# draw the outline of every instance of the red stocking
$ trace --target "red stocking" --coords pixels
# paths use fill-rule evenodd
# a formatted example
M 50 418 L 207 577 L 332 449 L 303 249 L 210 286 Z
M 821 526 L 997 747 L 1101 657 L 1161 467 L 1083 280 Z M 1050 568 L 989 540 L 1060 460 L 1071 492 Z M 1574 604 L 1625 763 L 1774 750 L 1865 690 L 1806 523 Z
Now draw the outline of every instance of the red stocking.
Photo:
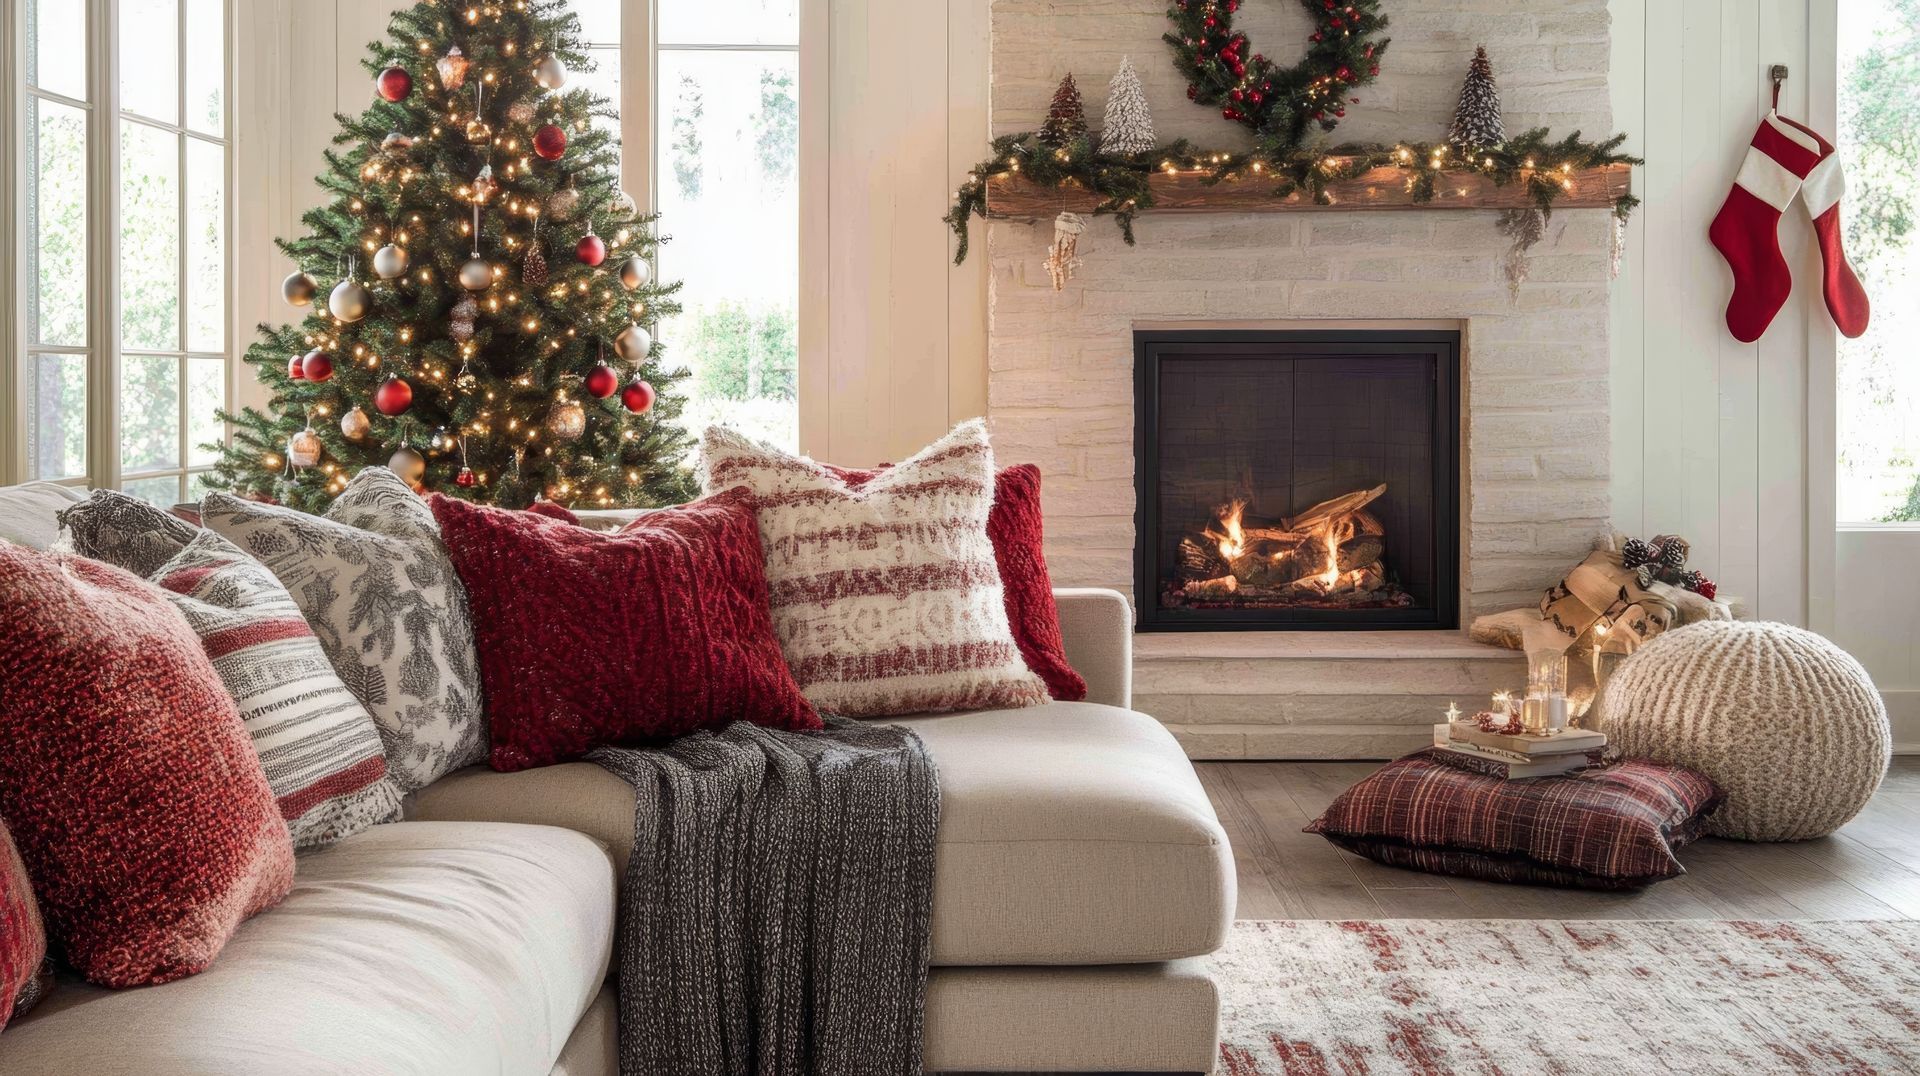
M 1803 180 L 1819 161 L 1818 142 L 1769 114 L 1756 131 L 1733 187 L 1709 229 L 1709 238 L 1730 265 L 1735 285 L 1725 315 L 1731 335 L 1744 343 L 1758 339 L 1791 293 L 1791 274 L 1778 245 L 1777 228 L 1781 214 L 1800 190 Z
M 1806 175 L 1802 189 L 1803 204 L 1813 225 L 1823 261 L 1823 295 L 1835 325 L 1843 335 L 1852 338 L 1862 335 L 1868 327 L 1870 308 L 1868 297 L 1846 258 L 1841 232 L 1839 203 L 1845 188 L 1841 162 L 1833 146 L 1817 133 L 1793 120 L 1783 121 L 1816 140 L 1821 152 L 1820 162 Z

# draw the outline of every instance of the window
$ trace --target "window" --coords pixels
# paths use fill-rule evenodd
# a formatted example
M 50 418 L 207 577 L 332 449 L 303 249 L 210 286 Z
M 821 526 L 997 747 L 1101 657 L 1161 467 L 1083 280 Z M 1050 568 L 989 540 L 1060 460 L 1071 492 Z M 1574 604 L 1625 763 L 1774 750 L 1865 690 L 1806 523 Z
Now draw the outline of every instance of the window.
M 199 495 L 196 478 L 215 462 L 225 431 L 215 415 L 230 399 L 228 0 L 25 0 L 23 183 L 26 265 L 21 281 L 24 337 L 19 382 L 26 451 L 23 478 L 65 480 L 119 488 L 163 506 Z M 110 48 L 89 47 L 107 39 L 102 27 L 114 28 Z
M 622 137 L 628 152 L 649 146 L 647 191 L 669 241 L 660 248 L 658 271 L 665 280 L 682 282 L 682 314 L 658 327 L 671 361 L 687 366 L 685 426 L 696 433 L 708 424 L 722 424 L 788 449 L 797 449 L 798 143 L 798 0 L 578 0 L 576 8 L 602 68 L 586 81 L 619 105 L 621 20 L 644 19 L 650 32 L 628 38 L 648 42 L 645 64 L 627 57 L 626 70 L 648 72 L 651 108 L 624 116 Z
M 1920 241 L 1914 230 L 1920 214 L 1920 143 L 1911 136 L 1920 126 L 1920 99 L 1913 92 L 1920 79 L 1920 0 L 1846 0 L 1838 9 L 1838 74 L 1839 148 L 1847 179 L 1841 214 L 1846 251 L 1873 304 L 1868 332 L 1856 339 L 1840 339 L 1838 354 L 1838 445 L 1837 518 L 1843 523 L 1920 523 L 1920 365 L 1911 360 L 1911 341 L 1920 335 Z

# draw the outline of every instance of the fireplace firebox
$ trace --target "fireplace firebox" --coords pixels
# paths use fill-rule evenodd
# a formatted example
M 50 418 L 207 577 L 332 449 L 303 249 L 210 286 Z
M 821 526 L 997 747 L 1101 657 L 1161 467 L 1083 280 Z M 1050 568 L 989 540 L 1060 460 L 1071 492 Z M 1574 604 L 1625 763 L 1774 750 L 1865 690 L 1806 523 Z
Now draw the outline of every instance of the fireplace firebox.
M 1136 332 L 1136 596 L 1140 631 L 1456 628 L 1459 602 L 1459 333 L 1450 330 L 1161 330 Z

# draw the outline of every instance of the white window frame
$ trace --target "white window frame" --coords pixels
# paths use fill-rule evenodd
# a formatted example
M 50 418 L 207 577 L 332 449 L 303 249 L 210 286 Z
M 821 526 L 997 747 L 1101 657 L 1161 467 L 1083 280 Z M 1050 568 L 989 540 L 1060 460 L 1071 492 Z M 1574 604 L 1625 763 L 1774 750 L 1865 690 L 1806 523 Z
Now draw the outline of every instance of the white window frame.
M 235 86 L 237 47 L 235 0 L 222 0 L 224 45 L 222 134 L 217 138 L 186 128 L 185 13 L 176 16 L 179 110 L 176 124 L 131 117 L 179 138 L 180 230 L 178 279 L 181 292 L 180 335 L 174 350 L 123 349 L 120 328 L 120 239 L 119 230 L 120 125 L 123 120 L 119 88 L 118 27 L 120 0 L 71 0 L 85 5 L 89 102 L 80 102 L 26 85 L 26 4 L 13 0 L 0 27 L 0 100 L 8 120 L 0 150 L 0 202 L 16 244 L 0 261 L 0 367 L 0 485 L 28 481 L 25 366 L 33 353 L 87 354 L 85 474 L 55 480 L 67 485 L 112 488 L 140 479 L 177 477 L 183 497 L 193 476 L 209 470 L 212 464 L 192 465 L 193 425 L 188 410 L 191 360 L 216 358 L 224 362 L 223 408 L 233 409 L 238 375 L 236 248 L 239 191 L 236 144 L 238 101 Z M 27 235 L 25 179 L 28 102 L 35 97 L 84 109 L 87 127 L 87 338 L 85 346 L 41 346 L 27 340 L 25 271 Z M 188 351 L 187 294 L 194 284 L 188 274 L 186 146 L 193 138 L 223 147 L 224 350 Z M 126 473 L 121 465 L 119 385 L 122 353 L 175 358 L 179 364 L 179 457 L 175 466 Z

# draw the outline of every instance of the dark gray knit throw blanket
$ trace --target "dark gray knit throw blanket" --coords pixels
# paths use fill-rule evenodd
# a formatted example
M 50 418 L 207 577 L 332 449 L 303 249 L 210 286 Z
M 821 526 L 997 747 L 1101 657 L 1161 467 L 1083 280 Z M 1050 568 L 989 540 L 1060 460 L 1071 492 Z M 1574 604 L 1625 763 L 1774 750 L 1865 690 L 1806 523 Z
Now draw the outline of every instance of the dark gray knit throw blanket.
M 621 1073 L 629 1076 L 906 1076 L 920 1072 L 939 790 L 934 767 L 919 737 L 904 728 L 831 718 L 821 734 L 790 733 L 738 722 L 716 733 L 696 733 L 656 748 L 604 748 L 589 757 L 633 785 L 637 795 L 635 842 L 623 889 L 618 957 Z

